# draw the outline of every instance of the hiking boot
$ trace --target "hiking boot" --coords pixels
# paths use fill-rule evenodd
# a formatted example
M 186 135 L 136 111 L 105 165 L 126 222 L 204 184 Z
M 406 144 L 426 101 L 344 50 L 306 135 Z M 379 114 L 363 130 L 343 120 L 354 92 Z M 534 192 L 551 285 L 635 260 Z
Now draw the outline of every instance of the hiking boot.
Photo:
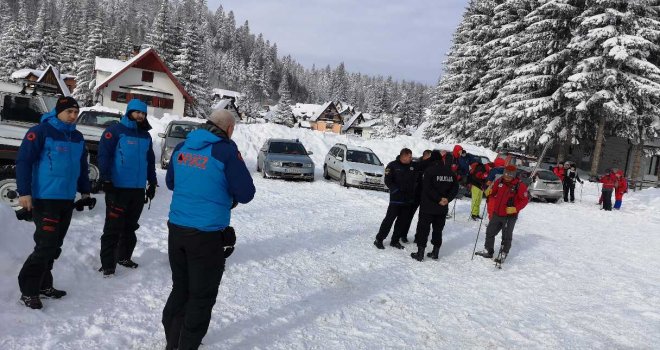
M 508 254 L 507 252 L 502 251 L 500 254 L 500 256 L 498 258 L 494 259 L 495 263 L 500 263 L 500 264 L 504 262 L 505 261 Z
M 493 254 L 495 254 L 491 251 L 489 251 L 485 249 L 484 250 L 476 252 L 475 251 L 475 255 L 481 256 L 485 258 L 493 258 Z
M 32 309 L 42 309 L 43 305 L 41 301 L 39 296 L 26 296 L 22 295 L 20 299 L 20 301 L 24 303 L 26 307 L 28 307 Z
M 471 215 L 471 219 L 475 221 L 481 220 L 482 218 L 481 216 L 477 215 Z
M 400 241 L 403 243 L 409 243 L 409 239 L 408 241 L 407 237 L 402 237 Z
M 434 246 L 432 251 L 427 254 L 427 257 L 432 258 L 430 259 L 438 260 L 439 254 L 439 252 L 440 246 Z
M 375 240 L 373 244 L 379 249 L 385 249 L 385 248 L 382 241 L 376 240 Z
M 138 267 L 138 264 L 134 262 L 130 259 L 125 259 L 127 260 L 121 260 L 117 262 L 118 264 L 128 268 L 130 268 L 134 269 Z
M 48 298 L 58 299 L 62 297 L 67 295 L 67 291 L 60 290 L 56 289 L 52 287 L 50 288 L 40 290 L 40 295 L 45 297 Z
M 115 269 L 113 268 L 105 268 L 105 270 L 102 266 L 98 271 L 101 272 L 103 272 L 103 277 L 106 278 L 114 276 L 115 272 Z
M 425 248 L 418 247 L 418 251 L 415 253 L 411 253 L 411 257 L 416 260 L 421 262 L 424 258 L 424 252 Z
M 404 246 L 400 243 L 396 241 L 394 241 L 389 244 L 391 245 L 389 246 L 394 247 L 398 249 L 404 249 Z

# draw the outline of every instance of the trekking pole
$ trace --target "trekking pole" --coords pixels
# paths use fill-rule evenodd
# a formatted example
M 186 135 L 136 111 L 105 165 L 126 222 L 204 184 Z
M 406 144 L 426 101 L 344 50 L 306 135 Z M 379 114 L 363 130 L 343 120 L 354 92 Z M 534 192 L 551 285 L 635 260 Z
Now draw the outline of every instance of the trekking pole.
M 475 259 L 474 258 L 475 253 L 477 244 L 480 233 L 481 227 L 482 227 L 483 219 L 486 214 L 486 209 L 487 203 L 488 202 L 484 203 L 484 207 L 481 214 L 481 218 L 479 227 L 477 235 L 474 246 L 472 255 L 471 260 Z
M 455 217 L 456 219 L 455 212 L 457 199 L 454 199 L 454 203 L 452 213 L 453 220 L 455 223 Z

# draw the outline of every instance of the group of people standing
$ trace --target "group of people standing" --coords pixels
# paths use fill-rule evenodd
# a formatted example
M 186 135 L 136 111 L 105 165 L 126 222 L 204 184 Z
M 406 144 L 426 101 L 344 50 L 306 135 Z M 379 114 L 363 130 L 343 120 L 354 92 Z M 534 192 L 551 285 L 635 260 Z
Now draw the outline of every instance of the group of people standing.
M 192 133 L 174 151 L 166 179 L 167 186 L 173 193 L 168 223 L 168 254 L 172 273 L 173 287 L 163 311 L 162 321 L 165 331 L 168 349 L 197 349 L 208 329 L 226 259 L 232 253 L 236 237 L 230 224 L 231 210 L 239 203 L 249 203 L 256 192 L 250 174 L 236 145 L 231 138 L 236 123 L 232 114 L 224 110 L 216 110 L 208 118 L 208 122 Z M 41 123 L 29 129 L 21 144 L 16 164 L 19 203 L 27 213 L 22 217 L 35 223 L 35 248 L 24 263 L 18 277 L 22 303 L 30 309 L 42 309 L 42 298 L 61 298 L 67 295 L 65 291 L 54 288 L 52 272 L 54 261 L 60 256 L 74 208 L 80 211 L 87 207 L 91 210 L 95 205 L 88 176 L 88 155 L 82 134 L 75 129 L 80 107 L 73 97 L 60 97 L 52 111 L 42 116 Z M 130 101 L 120 122 L 106 129 L 99 140 L 98 161 L 102 188 L 105 193 L 106 213 L 100 247 L 101 271 L 104 277 L 114 276 L 117 265 L 133 269 L 139 266 L 131 259 L 137 242 L 136 232 L 145 203 L 153 199 L 158 185 L 155 168 L 155 158 L 147 115 L 147 104 L 137 99 Z M 74 202 L 78 191 L 82 198 Z
M 608 211 L 621 208 L 624 194 L 628 192 L 628 183 L 624 175 L 623 169 L 608 169 L 604 175 L 597 178 L 598 182 L 602 184 L 601 195 L 597 204 L 602 205 L 602 209 Z M 562 165 L 561 163 L 552 168 L 553 173 L 558 176 L 562 182 L 563 186 L 564 202 L 569 202 L 573 203 L 575 199 L 574 191 L 577 183 L 583 184 L 585 182 L 579 176 L 575 164 L 570 162 L 566 162 Z M 614 194 L 615 201 L 613 206 L 612 199 L 612 194 Z
M 449 203 L 456 199 L 462 185 L 471 193 L 472 199 L 471 219 L 476 220 L 482 219 L 480 205 L 484 193 L 486 195 L 490 220 L 487 229 L 484 250 L 475 254 L 488 258 L 493 258 L 495 237 L 502 230 L 502 242 L 499 256 L 500 262 L 505 259 L 511 247 L 513 232 L 518 215 L 529 201 L 527 187 L 517 176 L 517 168 L 513 165 L 505 166 L 503 160 L 499 159 L 494 163 L 483 164 L 463 150 L 460 145 L 456 145 L 452 153 L 442 150 L 426 150 L 418 161 L 413 161 L 412 151 L 406 148 L 402 149 L 398 157 L 387 165 L 385 172 L 385 183 L 389 190 L 390 200 L 386 215 L 376 236 L 374 244 L 378 249 L 385 249 L 384 242 L 394 225 L 390 246 L 400 249 L 405 248 L 401 243 L 408 243 L 407 235 L 415 213 L 419 207 L 419 214 L 414 243 L 418 246 L 417 252 L 410 253 L 413 259 L 423 261 L 428 239 L 432 228 L 431 243 L 434 249 L 425 256 L 437 261 L 442 243 L 442 234 L 449 211 Z

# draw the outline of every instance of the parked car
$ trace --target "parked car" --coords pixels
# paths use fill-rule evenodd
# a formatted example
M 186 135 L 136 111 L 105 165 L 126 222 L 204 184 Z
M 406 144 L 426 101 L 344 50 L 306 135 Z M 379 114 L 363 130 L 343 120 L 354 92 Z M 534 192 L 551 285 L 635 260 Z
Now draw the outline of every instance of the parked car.
M 387 190 L 384 181 L 384 165 L 371 149 L 363 147 L 356 147 L 338 143 L 334 145 L 326 155 L 323 170 L 323 175 L 325 179 L 329 179 L 333 178 L 338 180 L 341 186 L 373 189 L 380 190 Z
M 98 160 L 98 146 L 103 133 L 106 128 L 114 124 L 119 123 L 123 115 L 121 111 L 100 106 L 84 107 L 80 109 L 80 113 L 76 122 L 77 128 L 83 135 L 89 155 L 90 179 L 92 182 L 92 192 L 98 192 L 99 188 L 98 177 L 99 179 Z
M 561 181 L 558 176 L 551 171 L 538 168 L 533 176 L 531 173 L 533 169 L 529 167 L 522 167 L 518 167 L 518 175 L 521 179 L 528 187 L 528 191 L 531 198 L 544 200 L 550 203 L 556 203 L 559 199 L 563 197 L 563 186 Z
M 299 140 L 283 139 L 268 139 L 260 149 L 257 158 L 257 171 L 262 172 L 263 178 L 302 179 L 308 181 L 314 181 L 314 174 L 315 166 L 313 160 L 308 156 L 314 153 L 306 151 L 305 147 Z
M 533 156 L 525 154 L 521 152 L 508 150 L 500 150 L 497 155 L 497 158 L 501 158 L 505 160 L 506 165 L 512 164 L 512 165 L 528 167 L 532 167 L 537 163 L 537 158 Z
M 190 132 L 199 128 L 200 124 L 192 121 L 173 121 L 168 124 L 164 133 L 159 133 L 158 136 L 164 139 L 161 144 L 161 156 L 160 161 L 162 169 L 168 169 L 172 154 L 177 145 L 184 141 Z

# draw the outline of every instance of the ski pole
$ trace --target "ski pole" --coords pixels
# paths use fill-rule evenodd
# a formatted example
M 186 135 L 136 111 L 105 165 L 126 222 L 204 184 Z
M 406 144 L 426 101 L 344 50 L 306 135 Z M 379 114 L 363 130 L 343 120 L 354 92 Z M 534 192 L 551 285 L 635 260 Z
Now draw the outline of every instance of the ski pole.
M 471 260 L 475 259 L 474 258 L 475 253 L 478 240 L 483 221 L 484 216 L 486 215 L 486 211 L 487 201 L 484 203 L 484 207 L 481 214 L 481 218 L 479 227 L 477 235 L 474 246 L 472 255 Z
M 454 203 L 452 213 L 453 220 L 455 223 L 455 212 L 457 199 L 454 199 Z

